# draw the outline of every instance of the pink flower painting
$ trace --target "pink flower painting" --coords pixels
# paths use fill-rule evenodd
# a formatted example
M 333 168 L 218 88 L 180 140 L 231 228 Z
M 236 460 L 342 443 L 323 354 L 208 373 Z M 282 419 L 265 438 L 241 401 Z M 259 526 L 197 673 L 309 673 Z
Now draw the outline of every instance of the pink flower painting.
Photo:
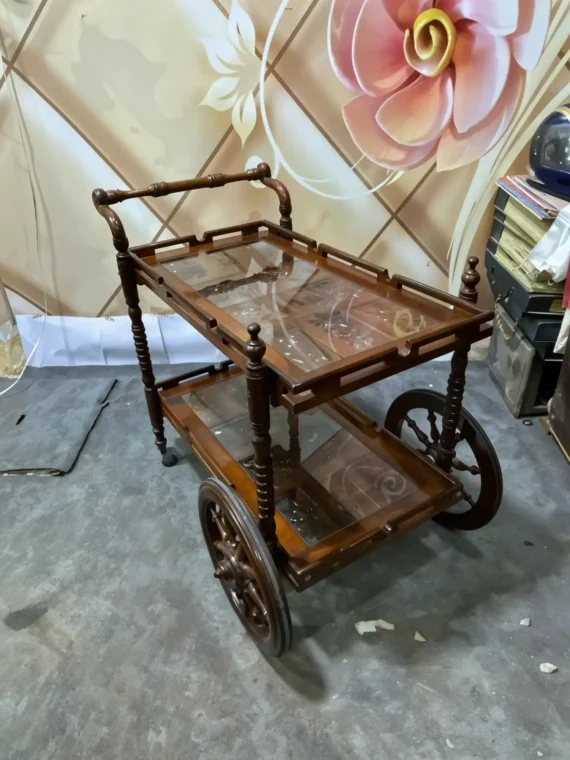
M 329 50 L 333 69 L 340 80 L 357 94 L 343 109 L 345 123 L 357 147 L 373 162 L 389 169 L 410 170 L 437 156 L 438 170 L 454 169 L 477 160 L 487 153 L 505 133 L 518 108 L 524 88 L 526 73 L 537 66 L 544 46 L 550 18 L 550 0 L 333 0 L 329 24 Z

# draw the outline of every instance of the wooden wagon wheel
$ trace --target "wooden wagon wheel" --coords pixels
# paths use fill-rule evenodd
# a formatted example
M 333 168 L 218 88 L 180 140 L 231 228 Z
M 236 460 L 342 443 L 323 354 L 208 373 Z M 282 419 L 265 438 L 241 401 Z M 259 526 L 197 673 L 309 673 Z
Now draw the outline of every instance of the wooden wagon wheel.
M 450 474 L 461 483 L 464 501 L 450 510 L 439 514 L 433 518 L 445 527 L 462 530 L 473 530 L 483 527 L 495 516 L 501 503 L 503 488 L 501 467 L 492 444 L 481 426 L 469 412 L 462 410 L 456 436 L 456 446 Z M 441 432 L 441 419 L 444 411 L 446 399 L 443 394 L 427 390 L 411 390 L 399 396 L 391 405 L 386 416 L 385 428 L 399 438 L 403 437 L 405 423 L 420 443 L 419 451 L 435 463 Z M 417 410 L 423 410 L 420 414 L 412 415 Z M 454 510 L 464 508 L 459 512 Z
M 202 529 L 215 569 L 214 575 L 219 579 L 229 600 L 245 628 L 265 654 L 278 657 L 290 649 L 292 638 L 292 627 L 288 605 L 274 561 L 259 531 L 254 518 L 248 508 L 234 490 L 218 479 L 208 478 L 201 485 L 199 492 L 199 512 Z

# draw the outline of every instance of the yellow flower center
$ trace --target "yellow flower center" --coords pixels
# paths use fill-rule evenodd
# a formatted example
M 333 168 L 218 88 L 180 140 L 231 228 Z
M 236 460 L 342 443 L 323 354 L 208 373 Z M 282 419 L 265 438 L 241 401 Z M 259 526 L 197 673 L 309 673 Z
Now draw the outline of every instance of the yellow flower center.
M 404 42 L 404 53 L 408 64 L 421 74 L 428 77 L 435 77 L 442 73 L 451 62 L 457 41 L 457 32 L 453 23 L 447 14 L 439 9 L 434 8 L 425 11 L 414 21 L 413 30 L 406 30 Z

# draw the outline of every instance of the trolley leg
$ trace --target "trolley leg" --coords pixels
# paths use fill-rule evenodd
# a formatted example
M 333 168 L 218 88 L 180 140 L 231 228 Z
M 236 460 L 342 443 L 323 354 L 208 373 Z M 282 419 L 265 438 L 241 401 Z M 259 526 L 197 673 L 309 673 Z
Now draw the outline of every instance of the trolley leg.
M 176 464 L 177 458 L 175 454 L 167 451 L 167 444 L 164 432 L 164 421 L 158 392 L 155 386 L 155 379 L 145 330 L 140 309 L 134 262 L 128 252 L 117 255 L 119 273 L 131 323 L 135 347 L 141 373 L 150 420 L 155 437 L 155 443 L 162 457 L 163 466 L 169 467 Z
M 255 477 L 258 506 L 258 523 L 260 532 L 273 556 L 277 547 L 275 517 L 275 500 L 270 430 L 270 386 L 266 367 L 263 362 L 266 347 L 264 342 L 259 338 L 260 326 L 252 323 L 248 328 L 250 339 L 247 344 L 247 356 L 246 375 L 248 406 L 254 452 L 253 469 Z
M 451 372 L 448 379 L 447 396 L 443 416 L 441 436 L 439 442 L 436 464 L 444 470 L 449 471 L 451 468 L 456 446 L 456 433 L 462 410 L 462 403 L 465 385 L 465 376 L 468 360 L 468 350 L 458 350 L 453 355 L 451 363 Z
M 449 471 L 451 468 L 456 446 L 456 433 L 462 410 L 462 404 L 466 381 L 466 372 L 468 361 L 468 349 L 461 349 L 454 352 L 451 363 L 451 370 L 448 381 L 446 402 L 443 415 L 442 430 L 436 462 L 442 469 Z M 466 271 L 462 274 L 462 286 L 460 292 L 460 297 L 469 302 L 476 303 L 478 299 L 477 287 L 481 278 L 476 269 L 479 261 L 476 257 L 469 257 Z

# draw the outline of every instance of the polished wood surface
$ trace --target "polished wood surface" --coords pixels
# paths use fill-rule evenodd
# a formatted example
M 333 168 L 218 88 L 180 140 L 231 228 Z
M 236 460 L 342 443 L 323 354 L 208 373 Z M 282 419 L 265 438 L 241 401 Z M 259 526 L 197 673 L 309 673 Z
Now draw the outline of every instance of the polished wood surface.
M 272 454 L 276 505 L 275 520 L 278 542 L 286 557 L 284 570 L 296 587 L 301 589 L 339 568 L 361 551 L 365 551 L 447 508 L 459 498 L 457 484 L 389 433 L 379 430 L 375 422 L 344 400 L 339 400 L 311 414 L 313 420 L 300 419 L 301 435 L 284 410 L 273 409 L 271 419 Z M 244 375 L 236 365 L 212 374 L 204 374 L 160 393 L 166 415 L 191 443 L 195 454 L 219 478 L 233 487 L 259 518 L 259 507 L 254 464 L 254 449 L 248 429 L 250 416 L 247 412 Z M 294 522 L 293 511 L 300 513 L 298 519 L 312 522 L 310 526 Z M 316 530 L 316 538 L 306 543 Z
M 138 284 L 145 284 L 242 368 L 246 365 L 247 323 L 260 322 L 266 347 L 264 362 L 276 375 L 289 408 L 296 410 L 340 395 L 386 375 L 433 358 L 450 337 L 449 345 L 469 344 L 483 337 L 493 314 L 476 308 L 476 287 L 479 279 L 473 258 L 463 279 L 462 300 L 368 263 L 292 231 L 290 194 L 282 183 L 272 179 L 268 164 L 260 164 L 257 168 L 233 175 L 216 174 L 173 183 L 158 183 L 140 191 L 93 191 L 94 204 L 109 226 L 119 259 L 132 258 Z M 262 181 L 278 195 L 281 217 L 279 226 L 267 221 L 249 222 L 209 231 L 200 238 L 193 235 L 131 248 L 123 226 L 112 206 L 132 198 L 157 197 L 177 192 L 220 187 L 231 182 Z M 227 258 L 231 254 L 237 271 L 229 275 L 220 270 L 209 283 L 196 281 L 196 271 L 214 256 Z M 252 305 L 252 315 L 223 297 L 252 287 L 265 289 Z M 264 263 L 256 247 L 264 246 L 265 257 L 274 256 L 271 264 Z M 176 268 L 190 266 L 191 276 L 181 277 Z M 255 263 L 258 271 L 245 270 L 245 258 Z M 327 300 L 334 289 L 339 295 L 336 301 Z M 303 395 L 299 403 L 290 398 Z
M 256 488 L 259 530 L 271 553 L 274 554 L 276 547 L 275 498 L 270 430 L 270 382 L 267 368 L 263 362 L 266 346 L 259 336 L 260 326 L 253 322 L 248 328 L 250 338 L 246 346 L 247 357 L 246 370 L 247 404 L 253 449 L 253 459 L 252 466 Z
M 227 184 L 245 181 L 259 181 L 274 191 L 278 195 L 281 218 L 281 224 L 286 228 L 292 229 L 291 216 L 292 206 L 289 192 L 284 184 L 278 180 L 271 178 L 271 170 L 268 164 L 260 163 L 257 167 L 238 174 L 229 175 L 221 173 L 179 181 L 154 183 L 147 188 L 129 191 L 123 190 L 110 190 L 96 189 L 92 196 L 93 202 L 98 211 L 108 222 L 115 238 L 125 236 L 123 227 L 121 236 L 122 223 L 118 228 L 115 213 L 107 213 L 110 206 L 132 199 L 136 199 L 144 197 L 163 197 L 171 194 L 209 188 L 210 189 L 221 187 Z
M 134 345 L 141 374 L 150 421 L 155 438 L 155 443 L 161 455 L 163 464 L 168 467 L 176 465 L 177 459 L 173 452 L 168 452 L 164 429 L 163 415 L 157 389 L 139 300 L 137 284 L 137 270 L 135 261 L 128 249 L 129 243 L 121 222 L 110 208 L 108 215 L 104 215 L 113 234 L 113 242 L 116 253 L 117 265 L 122 288 L 131 323 Z
M 279 389 L 279 397 L 282 404 L 298 413 L 306 411 L 328 401 L 364 388 L 371 384 L 387 378 L 423 363 L 444 356 L 453 351 L 463 349 L 468 351 L 470 346 L 474 343 L 490 336 L 493 330 L 492 324 L 488 322 L 478 326 L 464 338 L 451 337 L 433 342 L 426 346 L 422 347 L 416 352 L 403 357 L 396 353 L 389 356 L 367 368 L 355 371 L 343 377 L 336 382 L 324 381 L 315 385 L 311 391 L 297 395 L 291 392 L 284 386 Z
M 134 262 L 130 256 L 120 256 L 118 260 L 119 273 L 131 323 L 135 349 L 141 373 L 148 409 L 156 444 L 162 456 L 166 455 L 166 443 L 163 418 L 150 356 L 149 348 L 139 302 Z
M 259 319 L 267 346 L 265 361 L 295 395 L 322 386 L 323 381 L 335 381 L 379 363 L 387 357 L 404 358 L 448 336 L 477 336 L 476 328 L 491 318 L 492 314 L 462 300 L 420 285 L 398 275 L 390 277 L 374 266 L 346 264 L 353 257 L 335 258 L 331 247 L 315 248 L 314 240 L 289 240 L 286 236 L 246 225 L 242 235 L 216 240 L 208 236 L 208 242 L 154 254 L 143 248 L 144 256 L 137 265 L 145 272 L 144 282 L 160 295 L 163 287 L 169 294 L 170 303 L 195 313 L 197 329 L 209 327 L 208 338 L 242 350 L 247 340 L 246 325 L 253 319 Z M 338 303 L 326 300 L 335 289 L 340 293 Z M 375 325 L 374 317 L 383 313 L 382 321 Z
M 457 444 L 457 430 L 461 416 L 463 398 L 466 382 L 466 373 L 468 362 L 468 349 L 460 349 L 455 351 L 452 357 L 450 374 L 448 380 L 447 391 L 443 416 L 441 436 L 438 442 L 435 460 L 438 466 L 447 472 L 451 470 L 455 451 Z M 468 268 L 462 275 L 462 284 L 459 296 L 465 301 L 476 304 L 478 298 L 477 287 L 481 279 L 477 269 L 479 259 L 471 256 L 468 260 Z
M 493 313 L 477 308 L 478 260 L 470 257 L 458 298 L 296 233 L 292 228 L 290 194 L 266 164 L 234 175 L 217 174 L 130 191 L 94 191 L 93 202 L 111 230 L 155 440 L 166 465 L 176 461 L 166 450 L 163 415 L 171 422 L 212 476 L 201 484 L 199 500 L 201 523 L 217 577 L 244 626 L 267 654 L 279 656 L 291 645 L 291 620 L 277 570 L 287 576 L 297 591 L 308 587 L 389 540 L 433 517 L 448 527 L 469 530 L 487 524 L 500 506 L 503 480 L 494 448 L 477 421 L 462 408 L 470 344 L 490 335 Z M 132 198 L 155 197 L 257 179 L 278 195 L 280 222 L 253 221 L 131 248 L 121 220 L 112 206 Z M 136 286 L 144 284 L 226 355 L 225 362 L 155 382 Z M 403 393 L 390 405 L 384 429 L 341 396 L 449 352 L 453 355 L 446 396 L 421 389 Z M 480 481 L 474 495 L 462 481 L 464 473 Z M 463 460 L 459 447 L 466 446 L 472 460 Z M 417 437 L 411 443 L 403 438 L 409 429 Z M 468 511 L 449 511 L 461 501 Z

